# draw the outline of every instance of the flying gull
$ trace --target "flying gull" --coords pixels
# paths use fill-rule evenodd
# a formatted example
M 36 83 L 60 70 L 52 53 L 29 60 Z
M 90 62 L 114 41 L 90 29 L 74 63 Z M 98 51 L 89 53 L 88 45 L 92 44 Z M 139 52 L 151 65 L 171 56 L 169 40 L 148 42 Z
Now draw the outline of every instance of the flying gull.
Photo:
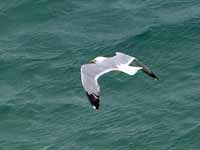
M 81 81 L 84 89 L 93 108 L 95 109 L 99 109 L 99 101 L 100 97 L 99 96 L 100 88 L 97 81 L 100 76 L 111 71 L 120 71 L 125 73 L 129 75 L 134 75 L 140 70 L 147 74 L 153 78 L 159 80 L 159 79 L 149 68 L 139 61 L 134 57 L 125 54 L 120 52 L 116 52 L 116 55 L 112 57 L 103 57 L 101 56 L 97 57 L 93 60 L 92 60 L 90 64 L 85 64 L 81 66 Z

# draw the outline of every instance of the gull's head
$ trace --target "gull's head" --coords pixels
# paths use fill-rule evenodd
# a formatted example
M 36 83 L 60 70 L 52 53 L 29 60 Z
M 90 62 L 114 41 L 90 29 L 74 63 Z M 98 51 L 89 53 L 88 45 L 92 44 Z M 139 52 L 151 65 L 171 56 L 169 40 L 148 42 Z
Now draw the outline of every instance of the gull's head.
M 95 63 L 100 63 L 107 58 L 100 56 L 99 56 L 97 57 L 90 62 Z

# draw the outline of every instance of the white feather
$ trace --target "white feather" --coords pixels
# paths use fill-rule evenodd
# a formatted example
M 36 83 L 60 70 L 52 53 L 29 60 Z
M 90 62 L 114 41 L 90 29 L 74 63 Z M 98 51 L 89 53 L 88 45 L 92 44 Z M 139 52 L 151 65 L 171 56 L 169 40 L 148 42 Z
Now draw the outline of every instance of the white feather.
M 129 66 L 125 64 L 120 64 L 122 65 L 117 65 L 119 71 L 121 71 L 130 75 L 135 75 L 136 74 L 138 70 L 143 69 L 140 67 L 135 67 Z

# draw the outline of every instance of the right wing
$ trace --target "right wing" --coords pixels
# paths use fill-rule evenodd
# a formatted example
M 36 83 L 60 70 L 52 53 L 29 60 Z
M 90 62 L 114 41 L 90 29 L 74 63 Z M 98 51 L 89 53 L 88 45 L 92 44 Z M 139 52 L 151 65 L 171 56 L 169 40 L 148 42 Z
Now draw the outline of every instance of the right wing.
M 159 80 L 159 79 L 148 67 L 139 61 L 139 60 L 136 59 L 132 61 L 134 62 L 131 63 L 131 67 L 132 66 L 142 67 L 142 71 L 153 78 Z

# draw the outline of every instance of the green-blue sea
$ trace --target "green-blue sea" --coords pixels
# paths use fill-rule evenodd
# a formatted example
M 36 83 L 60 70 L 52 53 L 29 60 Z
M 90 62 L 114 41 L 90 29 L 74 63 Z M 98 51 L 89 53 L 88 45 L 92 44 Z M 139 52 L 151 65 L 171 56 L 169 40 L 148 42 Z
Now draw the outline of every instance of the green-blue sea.
M 0 150 L 200 150 L 200 0 L 195 0 L 0 0 Z M 80 66 L 88 62 L 97 56 L 114 56 L 116 51 L 122 52 L 135 57 L 152 69 L 160 79 L 159 81 L 154 80 L 141 71 L 134 76 L 129 76 L 123 73 L 113 72 L 101 77 L 99 81 L 101 88 L 100 107 L 98 111 L 93 110 L 82 87 L 80 79 Z

